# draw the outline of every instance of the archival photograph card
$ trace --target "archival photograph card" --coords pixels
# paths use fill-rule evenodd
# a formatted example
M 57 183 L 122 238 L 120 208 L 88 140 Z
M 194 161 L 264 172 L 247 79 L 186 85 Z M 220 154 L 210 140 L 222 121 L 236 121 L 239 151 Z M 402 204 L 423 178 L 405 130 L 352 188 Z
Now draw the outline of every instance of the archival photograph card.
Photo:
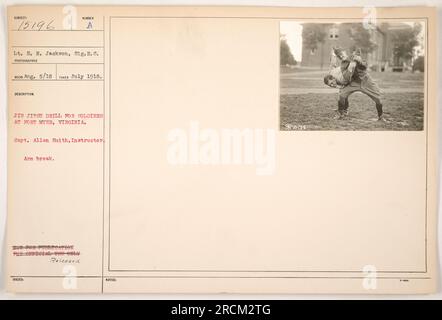
M 435 292 L 437 282 L 436 221 L 437 196 L 436 9 L 428 7 L 394 8 L 177 7 L 95 6 L 12 6 L 8 8 L 8 166 L 7 271 L 5 282 L 10 292 L 169 293 L 307 293 L 422 294 Z

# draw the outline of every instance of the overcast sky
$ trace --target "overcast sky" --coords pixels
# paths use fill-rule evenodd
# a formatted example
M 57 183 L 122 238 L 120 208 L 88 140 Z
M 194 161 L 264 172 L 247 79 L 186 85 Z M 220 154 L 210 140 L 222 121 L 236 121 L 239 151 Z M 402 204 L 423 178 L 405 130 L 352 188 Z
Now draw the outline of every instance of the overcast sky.
M 302 27 L 299 22 L 287 21 L 281 21 L 280 26 L 280 31 L 281 35 L 285 35 L 289 46 L 294 57 L 297 62 L 301 61 L 302 55 Z
M 287 42 L 296 61 L 300 62 L 302 58 L 302 27 L 301 22 L 289 21 L 281 21 L 280 26 L 280 31 L 281 35 L 285 35 Z M 425 28 L 422 22 L 422 31 L 421 36 L 423 38 L 418 40 L 424 40 L 424 32 Z M 403 22 L 411 26 L 413 26 L 415 22 Z M 421 48 L 420 53 L 422 55 L 424 48 Z

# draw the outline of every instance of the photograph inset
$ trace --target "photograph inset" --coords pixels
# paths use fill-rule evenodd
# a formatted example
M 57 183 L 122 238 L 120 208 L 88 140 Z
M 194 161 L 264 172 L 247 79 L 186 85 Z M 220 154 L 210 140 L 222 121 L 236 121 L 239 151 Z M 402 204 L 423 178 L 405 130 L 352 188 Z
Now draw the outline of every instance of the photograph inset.
M 412 131 L 423 130 L 424 120 L 425 40 L 425 22 L 379 20 L 374 24 L 337 22 L 333 23 L 308 23 L 292 21 L 280 21 L 280 130 L 404 130 Z

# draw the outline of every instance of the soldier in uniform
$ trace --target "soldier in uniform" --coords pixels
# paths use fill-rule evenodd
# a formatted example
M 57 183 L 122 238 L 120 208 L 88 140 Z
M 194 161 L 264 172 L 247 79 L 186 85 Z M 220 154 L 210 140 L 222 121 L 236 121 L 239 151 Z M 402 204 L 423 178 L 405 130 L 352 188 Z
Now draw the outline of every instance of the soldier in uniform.
M 368 73 L 367 64 L 362 58 L 360 52 L 355 52 L 349 58 L 345 51 L 339 48 L 332 48 L 331 64 L 329 72 L 324 78 L 324 83 L 329 86 L 335 88 L 339 88 L 338 113 L 338 118 L 341 119 L 345 118 L 348 114 L 348 110 L 349 106 L 348 99 L 351 94 L 355 92 L 362 92 L 371 98 L 375 103 L 379 121 L 385 121 L 383 113 L 383 106 L 381 100 L 381 91 L 377 85 Z

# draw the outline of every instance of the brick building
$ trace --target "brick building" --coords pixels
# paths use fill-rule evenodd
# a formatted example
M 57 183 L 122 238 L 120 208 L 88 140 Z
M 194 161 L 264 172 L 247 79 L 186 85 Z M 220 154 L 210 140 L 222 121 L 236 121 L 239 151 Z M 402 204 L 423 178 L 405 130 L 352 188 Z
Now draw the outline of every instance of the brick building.
M 303 41 L 301 66 L 308 67 L 326 69 L 329 65 L 331 48 L 335 45 L 345 49 L 350 54 L 355 45 L 353 38 L 355 31 L 355 23 L 340 23 L 338 24 L 321 24 L 320 26 L 325 36 L 324 41 L 318 43 L 316 49 L 307 48 Z M 391 70 L 396 67 L 397 68 L 409 67 L 412 62 L 410 58 L 407 62 L 398 58 L 394 53 L 395 44 L 391 38 L 391 32 L 394 30 L 402 29 L 411 31 L 412 27 L 408 24 L 402 23 L 382 23 L 370 31 L 370 40 L 376 44 L 375 48 L 369 53 L 364 55 L 364 59 L 366 59 L 370 67 L 382 71 Z

